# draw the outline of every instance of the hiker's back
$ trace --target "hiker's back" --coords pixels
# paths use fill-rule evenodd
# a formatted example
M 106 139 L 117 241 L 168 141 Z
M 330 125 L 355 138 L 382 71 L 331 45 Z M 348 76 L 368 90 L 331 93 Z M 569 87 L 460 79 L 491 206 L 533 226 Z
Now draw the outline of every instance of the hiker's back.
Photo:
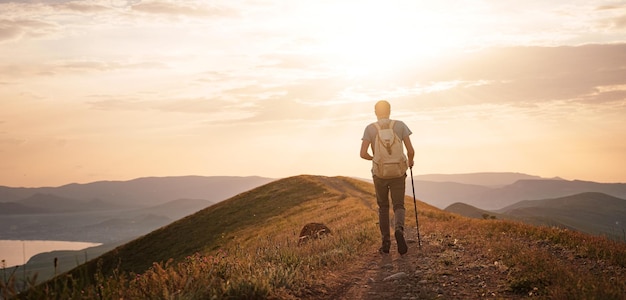
M 377 133 L 373 149 L 373 175 L 382 178 L 397 178 L 405 175 L 408 168 L 407 158 L 404 152 L 402 140 L 400 138 L 394 131 L 395 120 L 391 120 L 388 122 L 378 122 L 374 123 L 377 129 Z

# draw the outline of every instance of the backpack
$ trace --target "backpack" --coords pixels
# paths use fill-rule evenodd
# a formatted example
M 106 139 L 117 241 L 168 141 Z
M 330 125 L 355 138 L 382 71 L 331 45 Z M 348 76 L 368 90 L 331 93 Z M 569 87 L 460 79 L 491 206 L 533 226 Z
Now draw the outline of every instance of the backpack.
M 389 178 L 396 178 L 405 175 L 408 168 L 407 158 L 404 153 L 402 140 L 398 136 L 393 130 L 396 121 L 392 119 L 389 123 L 381 126 L 378 122 L 374 123 L 377 129 L 377 135 L 373 150 L 374 151 L 373 160 L 373 167 L 372 172 L 376 177 L 388 179 Z

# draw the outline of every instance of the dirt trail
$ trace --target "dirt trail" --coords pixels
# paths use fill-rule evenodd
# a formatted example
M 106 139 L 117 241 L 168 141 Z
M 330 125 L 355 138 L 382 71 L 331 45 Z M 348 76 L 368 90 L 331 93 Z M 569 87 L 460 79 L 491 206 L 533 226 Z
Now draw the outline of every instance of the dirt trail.
M 507 267 L 487 258 L 492 255 L 483 255 L 484 245 L 479 241 L 472 239 L 460 241 L 443 232 L 447 232 L 438 227 L 437 222 L 429 222 L 420 227 L 422 247 L 418 247 L 416 227 L 407 228 L 405 234 L 409 249 L 408 253 L 400 256 L 392 236 L 392 245 L 389 254 L 378 254 L 379 243 L 372 245 L 367 254 L 345 270 L 327 275 L 322 294 L 311 295 L 313 299 L 457 299 L 494 298 L 519 298 L 520 296 L 507 291 Z M 337 178 L 322 178 L 325 185 L 347 195 L 361 199 L 372 199 L 375 195 L 356 189 L 345 181 Z M 368 207 L 376 212 L 377 208 L 374 203 L 363 200 Z
M 407 241 L 409 245 L 409 252 L 402 256 L 397 253 L 394 241 L 389 254 L 378 254 L 377 247 L 371 249 L 370 253 L 341 274 L 333 274 L 332 278 L 337 281 L 324 298 L 331 299 L 431 299 L 437 298 L 448 299 L 504 298 L 511 299 L 520 298 L 520 295 L 513 294 L 507 290 L 506 266 L 490 261 L 478 251 L 462 245 L 457 241 L 449 237 L 432 234 L 422 238 L 422 248 L 418 248 L 416 229 L 407 229 Z

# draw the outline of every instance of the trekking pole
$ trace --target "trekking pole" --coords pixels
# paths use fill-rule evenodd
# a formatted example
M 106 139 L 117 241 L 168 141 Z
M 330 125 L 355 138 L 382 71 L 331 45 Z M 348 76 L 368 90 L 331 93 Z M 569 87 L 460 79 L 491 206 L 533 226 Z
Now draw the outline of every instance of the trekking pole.
M 411 180 L 412 186 L 413 195 L 415 212 L 416 221 L 416 225 L 418 241 L 418 246 L 421 250 L 421 240 L 420 236 L 418 218 L 418 214 L 416 202 L 415 187 L 413 179 L 412 167 L 410 167 Z

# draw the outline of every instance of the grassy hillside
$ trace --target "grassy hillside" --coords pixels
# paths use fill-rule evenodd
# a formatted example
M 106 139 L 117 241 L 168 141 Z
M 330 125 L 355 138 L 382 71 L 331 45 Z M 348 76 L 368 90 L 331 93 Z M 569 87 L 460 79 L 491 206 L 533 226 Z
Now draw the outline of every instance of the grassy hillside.
M 171 266 L 186 262 L 196 254 L 204 258 L 227 255 L 240 258 L 249 257 L 257 271 L 267 270 L 266 264 L 276 260 L 306 257 L 308 262 L 292 262 L 298 265 L 306 263 L 304 270 L 316 270 L 357 255 L 366 248 L 361 244 L 371 244 L 376 232 L 376 218 L 373 193 L 369 184 L 354 179 L 307 176 L 297 176 L 270 183 L 216 204 L 117 248 L 86 264 L 71 271 L 71 281 L 67 281 L 68 276 L 62 276 L 45 284 L 49 287 L 67 289 L 71 286 L 92 284 L 95 279 L 85 274 L 101 274 L 105 277 L 117 274 L 141 274 L 161 263 Z M 333 230 L 333 237 L 315 246 L 296 247 L 297 236 L 302 226 L 310 222 L 323 222 Z M 46 287 L 40 286 L 32 290 L 28 297 L 35 295 L 40 296 Z M 288 248 L 290 253 L 274 253 L 280 248 Z M 249 274 L 240 279 L 245 281 L 250 276 L 254 277 L 259 275 Z M 257 261 L 258 256 L 267 256 L 265 261 Z M 230 285 L 251 283 L 236 283 L 231 280 Z M 314 275 L 307 272 L 303 276 Z M 299 280 L 303 285 L 306 280 Z
M 345 297 L 347 287 L 353 286 L 353 274 L 364 274 L 361 267 L 371 265 L 370 259 L 380 244 L 373 187 L 370 183 L 343 177 L 327 177 L 302 175 L 275 181 L 219 203 L 119 247 L 69 272 L 19 295 L 23 299 L 263 299 L 340 299 Z M 562 229 L 539 227 L 503 220 L 470 219 L 418 202 L 420 229 L 424 246 L 419 251 L 412 242 L 410 254 L 399 260 L 411 265 L 414 254 L 416 263 L 425 264 L 427 272 L 408 276 L 416 280 L 395 287 L 399 291 L 410 286 L 409 296 L 466 295 L 492 295 L 507 298 L 521 298 L 529 295 L 565 299 L 618 299 L 626 293 L 626 244 Z M 334 232 L 329 236 L 298 246 L 297 237 L 302 226 L 310 222 L 323 222 Z M 412 197 L 406 197 L 407 217 L 407 238 L 412 241 L 415 225 Z M 1 282 L 0 296 L 15 295 L 9 283 Z M 486 294 L 481 290 L 491 285 L 496 289 Z M 405 291 L 390 298 L 400 298 L 408 296 Z

